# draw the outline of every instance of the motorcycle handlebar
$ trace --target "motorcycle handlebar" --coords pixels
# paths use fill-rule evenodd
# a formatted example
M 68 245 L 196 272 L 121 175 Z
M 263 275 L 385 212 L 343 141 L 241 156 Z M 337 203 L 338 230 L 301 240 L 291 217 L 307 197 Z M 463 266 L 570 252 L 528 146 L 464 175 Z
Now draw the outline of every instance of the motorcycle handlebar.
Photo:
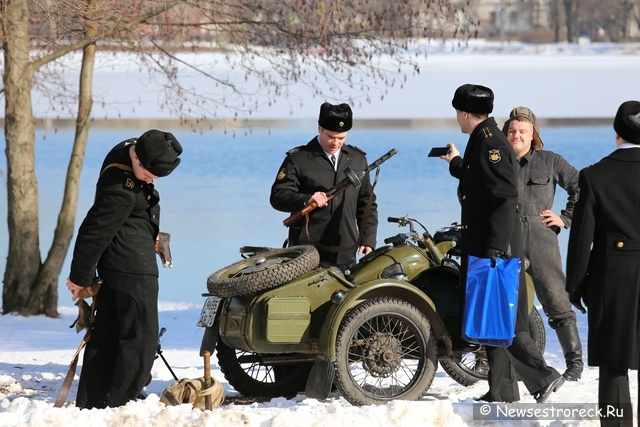
M 387 221 L 391 223 L 397 223 L 402 227 L 409 226 L 411 234 L 412 233 L 414 232 L 414 224 L 413 226 L 414 221 L 418 222 L 417 221 L 407 216 L 399 217 L 391 217 L 391 216 L 387 218 Z
M 407 235 L 403 233 L 385 239 L 384 242 L 385 244 L 389 244 L 402 243 L 407 240 Z

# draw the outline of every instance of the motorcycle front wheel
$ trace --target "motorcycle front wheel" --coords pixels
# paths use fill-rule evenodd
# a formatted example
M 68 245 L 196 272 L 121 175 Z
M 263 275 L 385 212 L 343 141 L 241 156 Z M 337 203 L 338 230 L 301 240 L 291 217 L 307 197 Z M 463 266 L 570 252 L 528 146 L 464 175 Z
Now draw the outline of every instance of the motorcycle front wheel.
M 364 301 L 347 312 L 339 328 L 336 343 L 336 368 L 335 385 L 347 401 L 354 405 L 384 404 L 394 399 L 415 400 L 424 395 L 433 381 L 437 367 L 437 344 L 428 319 L 415 307 L 403 300 L 385 297 Z
M 260 355 L 231 348 L 219 339 L 217 345 L 217 353 L 218 363 L 225 378 L 234 389 L 245 397 L 294 397 L 299 391 L 304 391 L 313 363 L 298 363 L 271 365 L 265 365 L 260 360 Z M 244 364 L 243 359 L 249 360 Z
M 460 384 L 466 387 L 470 386 L 480 381 L 487 380 L 488 376 L 489 366 L 486 354 L 482 345 L 477 351 L 469 352 L 463 354 L 460 361 L 446 360 L 440 360 L 440 364 L 445 372 L 453 379 Z M 546 344 L 546 335 L 544 322 L 537 308 L 533 306 L 529 314 L 529 327 L 530 333 L 541 355 L 544 355 Z

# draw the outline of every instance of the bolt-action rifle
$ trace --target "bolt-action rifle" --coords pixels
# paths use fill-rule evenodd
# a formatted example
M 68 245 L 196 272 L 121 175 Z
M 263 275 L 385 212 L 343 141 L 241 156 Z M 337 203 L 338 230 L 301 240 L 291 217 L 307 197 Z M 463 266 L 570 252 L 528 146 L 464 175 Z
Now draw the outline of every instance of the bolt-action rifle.
M 348 167 L 344 169 L 344 171 L 346 178 L 325 192 L 328 202 L 345 191 L 349 186 L 353 185 L 356 189 L 360 187 L 362 183 L 362 179 L 372 170 L 378 167 L 398 152 L 395 148 L 394 148 L 369 165 L 365 170 L 356 172 Z M 317 202 L 313 201 L 302 209 L 293 213 L 283 221 L 284 226 L 288 227 L 294 224 L 314 210 L 318 207 Z

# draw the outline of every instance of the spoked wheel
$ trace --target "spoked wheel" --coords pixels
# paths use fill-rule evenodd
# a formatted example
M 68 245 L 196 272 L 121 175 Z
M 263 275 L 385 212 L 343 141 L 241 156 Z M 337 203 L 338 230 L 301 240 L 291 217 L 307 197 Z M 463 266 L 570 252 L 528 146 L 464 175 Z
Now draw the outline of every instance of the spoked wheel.
M 261 252 L 223 268 L 210 275 L 207 281 L 208 291 L 215 296 L 226 297 L 244 295 L 270 289 L 275 288 L 299 277 L 317 267 L 319 263 L 319 255 L 314 246 L 295 246 L 287 248 L 270 250 L 266 252 Z
M 445 372 L 453 379 L 460 384 L 464 386 L 470 386 L 479 381 L 488 379 L 489 366 L 484 346 L 479 346 L 478 350 L 463 353 L 460 361 L 446 360 L 440 360 L 440 364 Z
M 463 354 L 460 361 L 446 360 L 439 360 L 443 369 L 450 377 L 463 386 L 470 386 L 481 380 L 488 380 L 489 365 L 484 347 L 480 346 L 477 350 L 469 352 Z M 529 313 L 529 325 L 530 333 L 541 355 L 544 355 L 546 344 L 546 334 L 543 320 L 535 305 Z
M 260 355 L 231 348 L 220 339 L 217 344 L 217 351 L 218 363 L 224 376 L 232 387 L 244 396 L 249 397 L 294 397 L 299 391 L 304 391 L 313 363 L 298 363 L 271 365 L 262 364 Z
M 434 378 L 437 367 L 436 340 L 432 333 L 429 321 L 418 309 L 405 301 L 393 298 L 384 297 L 365 301 L 349 311 L 342 322 L 338 332 L 336 346 L 336 371 L 335 384 L 346 400 L 355 405 L 383 404 L 393 399 L 414 400 L 420 398 L 429 388 Z

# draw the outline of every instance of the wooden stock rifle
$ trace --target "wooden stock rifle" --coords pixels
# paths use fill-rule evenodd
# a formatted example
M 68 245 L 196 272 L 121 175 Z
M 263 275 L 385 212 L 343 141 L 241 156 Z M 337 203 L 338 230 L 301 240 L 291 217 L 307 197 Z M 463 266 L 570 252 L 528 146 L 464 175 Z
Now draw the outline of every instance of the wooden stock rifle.
M 387 160 L 397 153 L 397 150 L 394 148 L 369 165 L 365 170 L 356 172 L 347 167 L 344 171 L 346 178 L 325 192 L 328 202 L 345 191 L 349 186 L 353 185 L 356 189 L 360 187 L 362 183 L 362 179 L 372 170 L 378 167 Z M 314 210 L 318 207 L 317 202 L 313 201 L 302 209 L 293 213 L 283 221 L 284 226 L 288 227 L 294 224 Z

